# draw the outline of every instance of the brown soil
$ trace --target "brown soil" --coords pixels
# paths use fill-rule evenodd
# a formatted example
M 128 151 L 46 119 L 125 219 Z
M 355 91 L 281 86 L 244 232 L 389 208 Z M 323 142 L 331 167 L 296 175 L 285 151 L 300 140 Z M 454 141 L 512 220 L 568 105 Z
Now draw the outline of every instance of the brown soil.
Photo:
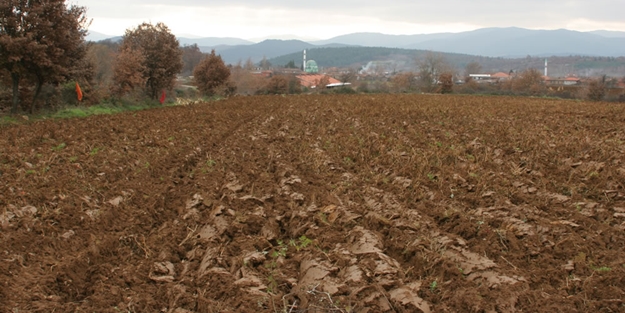
M 352 96 L 242 97 L 207 104 L 80 119 L 45 121 L 0 128 L 0 306 L 7 312 L 523 312 L 625 312 L 625 111 L 619 105 L 505 97 L 360 95 Z

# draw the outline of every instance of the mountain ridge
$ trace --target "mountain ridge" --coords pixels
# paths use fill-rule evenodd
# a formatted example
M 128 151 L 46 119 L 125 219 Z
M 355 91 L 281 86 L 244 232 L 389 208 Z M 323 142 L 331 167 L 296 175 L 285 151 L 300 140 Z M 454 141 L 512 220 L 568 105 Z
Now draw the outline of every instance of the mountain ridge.
M 576 55 L 614 57 L 625 56 L 625 32 L 599 30 L 588 32 L 583 32 L 564 29 L 546 30 L 536 30 L 513 27 L 490 27 L 465 32 L 404 35 L 395 35 L 367 32 L 347 34 L 324 40 L 313 41 L 268 39 L 257 43 L 242 39 L 229 37 L 179 38 L 181 45 L 197 44 L 205 52 L 215 49 L 222 57 L 226 63 L 232 64 L 250 59 L 256 62 L 264 58 L 271 58 L 311 48 L 357 46 L 411 49 L 494 57 L 514 58 L 526 56 Z M 104 38 L 98 32 L 90 32 L 88 38 Z

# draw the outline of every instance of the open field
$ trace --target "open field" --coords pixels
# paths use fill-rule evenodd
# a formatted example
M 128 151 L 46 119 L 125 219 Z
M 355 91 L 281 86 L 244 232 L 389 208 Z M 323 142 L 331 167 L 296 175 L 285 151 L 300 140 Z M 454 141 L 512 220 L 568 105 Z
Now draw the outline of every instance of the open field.
M 625 312 L 625 106 L 616 104 L 521 98 L 424 95 L 381 95 L 319 96 L 238 97 L 206 104 L 74 119 L 54 120 L 0 127 L 0 306 L 7 312 L 564 312 Z

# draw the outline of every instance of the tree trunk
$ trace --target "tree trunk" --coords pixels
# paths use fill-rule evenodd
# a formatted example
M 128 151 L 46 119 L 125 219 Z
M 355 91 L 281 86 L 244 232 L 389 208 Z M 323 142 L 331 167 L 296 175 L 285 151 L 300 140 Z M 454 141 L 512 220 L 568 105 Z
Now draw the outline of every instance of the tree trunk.
M 30 109 L 30 113 L 33 114 L 34 114 L 35 104 L 40 94 L 42 88 L 42 84 L 41 79 L 38 79 L 36 83 L 36 87 L 34 96 L 33 97 Z
M 19 85 L 20 75 L 16 73 L 11 73 L 12 80 L 13 84 L 13 91 L 12 89 L 13 94 L 13 98 L 11 112 L 12 114 L 16 114 L 18 109 L 19 101 Z

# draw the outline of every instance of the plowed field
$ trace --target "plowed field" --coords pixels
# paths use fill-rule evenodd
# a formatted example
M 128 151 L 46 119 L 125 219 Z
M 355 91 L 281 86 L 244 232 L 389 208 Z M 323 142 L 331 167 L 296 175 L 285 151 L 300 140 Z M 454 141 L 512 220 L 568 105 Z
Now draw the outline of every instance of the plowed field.
M 50 120 L 0 128 L 0 306 L 3 312 L 561 312 L 625 312 L 625 109 L 622 105 L 522 98 L 419 95 L 319 96 L 241 97 L 206 104 L 69 120 Z

